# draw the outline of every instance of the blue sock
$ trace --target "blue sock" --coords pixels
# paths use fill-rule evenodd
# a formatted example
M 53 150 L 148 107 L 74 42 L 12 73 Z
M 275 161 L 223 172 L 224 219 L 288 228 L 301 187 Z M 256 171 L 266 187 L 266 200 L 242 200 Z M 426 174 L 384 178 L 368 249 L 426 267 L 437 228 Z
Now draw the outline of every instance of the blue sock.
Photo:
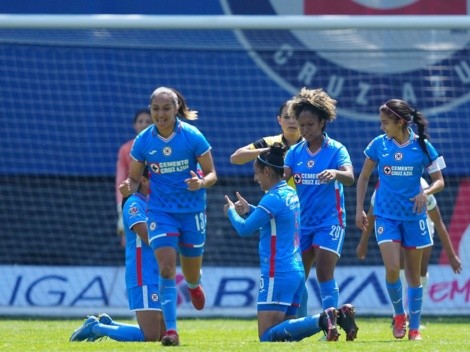
M 260 338 L 260 342 L 270 342 L 293 341 L 299 341 L 305 338 L 313 335 L 322 330 L 319 326 L 319 322 L 320 314 L 317 314 L 313 316 L 308 316 L 303 318 L 287 320 L 267 330 Z
M 409 329 L 419 329 L 421 312 L 422 305 L 423 299 L 423 290 L 422 286 L 414 288 L 412 287 L 408 287 L 409 322 Z
M 306 284 L 305 282 L 304 288 L 300 302 L 300 305 L 297 311 L 297 318 L 299 318 L 306 317 L 308 314 L 308 306 L 307 308 L 308 300 L 308 293 Z
M 177 330 L 176 317 L 176 308 L 177 296 L 176 279 L 167 279 L 160 277 L 159 282 L 160 294 L 162 311 L 165 323 L 166 329 L 169 330 Z
M 331 307 L 338 307 L 339 295 L 339 289 L 336 280 L 333 278 L 332 280 L 324 282 L 320 282 L 319 284 L 322 303 L 322 309 L 325 310 Z
M 144 342 L 145 338 L 143 333 L 138 325 L 125 324 L 117 323 L 120 325 L 107 325 L 99 323 L 91 328 L 94 335 L 101 336 L 106 336 L 114 340 L 122 342 Z
M 118 326 L 135 326 L 135 324 L 131 324 L 125 323 L 117 322 L 113 320 L 112 320 L 111 324 L 105 324 L 103 325 Z
M 395 282 L 391 283 L 386 281 L 386 285 L 388 292 L 395 314 L 404 314 L 404 308 L 403 301 L 402 284 L 400 279 L 399 279 Z

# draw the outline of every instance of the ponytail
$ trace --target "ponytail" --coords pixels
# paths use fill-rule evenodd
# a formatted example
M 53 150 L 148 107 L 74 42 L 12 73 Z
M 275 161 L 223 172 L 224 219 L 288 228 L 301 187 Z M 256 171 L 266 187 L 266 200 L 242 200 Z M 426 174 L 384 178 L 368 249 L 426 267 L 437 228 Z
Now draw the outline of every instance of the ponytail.
M 418 112 L 416 108 L 414 108 L 410 113 L 413 123 L 417 126 L 418 138 L 418 142 L 421 148 L 428 157 L 430 161 L 431 162 L 432 162 L 431 158 L 426 146 L 425 140 L 430 138 L 428 134 L 427 134 L 426 130 L 428 123 L 427 121 L 422 114 L 423 113 Z

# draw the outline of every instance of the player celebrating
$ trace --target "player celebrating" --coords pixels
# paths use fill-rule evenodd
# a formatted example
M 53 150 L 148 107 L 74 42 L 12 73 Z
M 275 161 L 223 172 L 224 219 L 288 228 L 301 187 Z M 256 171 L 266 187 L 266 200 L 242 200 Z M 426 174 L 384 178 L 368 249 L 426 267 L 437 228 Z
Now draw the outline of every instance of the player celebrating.
M 380 107 L 381 128 L 385 133 L 373 139 L 364 151 L 366 158 L 357 185 L 356 225 L 363 231 L 368 227 L 367 217 L 364 211 L 364 198 L 369 179 L 373 169 L 377 168 L 379 178 L 374 205 L 376 236 L 384 263 L 386 272 L 386 285 L 394 311 L 393 334 L 395 338 L 403 338 L 406 333 L 406 315 L 403 302 L 402 285 L 399 275 L 400 271 L 400 258 L 401 246 L 404 250 L 404 267 L 408 285 L 409 340 L 422 340 L 419 329 L 423 292 L 420 280 L 420 271 L 423 249 L 433 244 L 426 220 L 426 197 L 440 191 L 445 187 L 441 171 L 445 166 L 443 158 L 439 157 L 435 149 L 428 141 L 426 131 L 427 122 L 421 112 L 411 108 L 404 100 L 392 99 Z M 432 180 L 430 187 L 422 189 L 420 180 L 424 168 L 426 168 Z M 418 131 L 417 136 L 410 126 L 411 122 L 416 124 Z
M 123 221 L 126 232 L 126 273 L 125 278 L 130 311 L 135 311 L 138 325 L 124 324 L 113 321 L 109 315 L 103 314 L 98 317 L 90 316 L 86 319 L 83 325 L 72 334 L 69 341 L 94 341 L 105 336 L 118 341 L 130 342 L 159 341 L 164 330 L 158 287 L 159 276 L 157 263 L 152 249 L 148 244 L 147 217 L 147 201 L 149 190 L 149 173 L 147 169 L 143 174 L 137 192 L 124 200 L 123 209 Z
M 197 113 L 188 109 L 185 101 L 181 94 L 167 87 L 156 88 L 150 98 L 150 110 L 154 125 L 150 126 L 136 137 L 131 152 L 132 160 L 128 179 L 119 187 L 124 197 L 135 189 L 144 167 L 144 163 L 148 164 L 151 171 L 150 184 L 151 191 L 148 206 L 149 242 L 155 252 L 160 270 L 160 279 L 159 284 L 163 315 L 167 330 L 162 339 L 162 345 L 179 345 L 179 337 L 177 332 L 176 313 L 177 292 L 176 281 L 176 257 L 179 250 L 182 271 L 188 285 L 192 302 L 197 310 L 203 309 L 206 297 L 200 284 L 203 252 L 206 234 L 206 193 L 205 189 L 213 185 L 217 179 L 211 152 L 211 147 L 201 132 L 195 127 L 181 120 L 180 118 L 197 119 Z M 203 176 L 197 174 L 199 163 Z
M 306 278 L 308 278 L 313 262 L 316 261 L 316 275 L 319 282 L 322 308 L 337 307 L 339 299 L 339 289 L 334 276 L 334 271 L 344 243 L 346 220 L 343 185 L 349 186 L 354 183 L 354 177 L 352 165 L 348 151 L 342 144 L 330 138 L 325 132 L 327 123 L 333 121 L 336 117 L 336 101 L 321 89 L 312 89 L 303 88 L 291 101 L 289 113 L 297 119 L 301 135 L 305 139 L 288 150 L 285 161 L 285 175 L 286 179 L 293 176 L 300 202 L 300 242 Z M 305 290 L 303 302 L 307 301 L 307 291 Z
M 267 150 L 258 155 L 254 163 L 254 177 L 265 194 L 256 208 L 250 204 L 237 192 L 238 201 L 234 204 L 229 197 L 225 196 L 226 203 L 223 210 L 241 237 L 253 234 L 256 230 L 260 229 L 259 253 L 260 257 L 261 275 L 257 307 L 258 313 L 258 334 L 261 342 L 287 341 L 297 341 L 323 330 L 329 342 L 337 340 L 339 335 L 335 324 L 339 325 L 346 331 L 348 340 L 353 340 L 356 336 L 358 329 L 354 320 L 355 310 L 351 305 L 345 305 L 338 311 L 333 307 L 329 307 L 323 313 L 294 320 L 301 296 L 304 290 L 304 273 L 302 261 L 298 245 L 299 212 L 300 208 L 297 193 L 283 180 L 284 156 L 285 149 L 280 143 L 276 143 Z M 246 220 L 240 215 L 247 215 Z

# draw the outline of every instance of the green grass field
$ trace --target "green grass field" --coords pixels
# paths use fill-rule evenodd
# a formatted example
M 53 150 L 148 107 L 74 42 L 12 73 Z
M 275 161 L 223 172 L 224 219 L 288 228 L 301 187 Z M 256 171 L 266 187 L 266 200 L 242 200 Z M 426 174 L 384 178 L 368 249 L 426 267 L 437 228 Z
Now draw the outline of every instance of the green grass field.
M 389 318 L 365 318 L 357 317 L 359 328 L 358 338 L 352 342 L 345 342 L 343 333 L 338 342 L 332 342 L 320 341 L 321 333 L 295 343 L 259 343 L 257 337 L 257 324 L 255 320 L 221 319 L 184 319 L 179 321 L 181 346 L 177 348 L 186 351 L 293 351 L 346 351 L 350 352 L 357 351 L 440 351 L 447 352 L 470 351 L 470 317 L 444 318 L 423 318 L 426 327 L 422 332 L 424 340 L 420 341 L 396 340 L 392 337 Z M 102 352 L 121 351 L 153 351 L 170 347 L 163 347 L 159 344 L 151 343 L 125 343 L 113 341 L 109 339 L 91 343 L 85 342 L 68 343 L 71 332 L 81 324 L 82 320 L 36 320 L 12 319 L 2 318 L 0 322 L 0 351 L 16 352 L 35 351 L 98 351 Z

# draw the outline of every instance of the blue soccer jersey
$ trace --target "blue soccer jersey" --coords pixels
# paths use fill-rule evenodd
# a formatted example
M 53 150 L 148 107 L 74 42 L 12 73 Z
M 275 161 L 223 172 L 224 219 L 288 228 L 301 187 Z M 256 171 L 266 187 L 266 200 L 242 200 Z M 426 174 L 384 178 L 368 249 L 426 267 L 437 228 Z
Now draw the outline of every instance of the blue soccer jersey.
M 333 169 L 337 170 L 346 165 L 352 165 L 348 151 L 342 144 L 330 138 L 324 133 L 325 138 L 322 147 L 315 153 L 311 153 L 308 147 L 308 141 L 303 141 L 291 147 L 288 151 L 285 158 L 285 166 L 291 169 L 296 186 L 296 189 L 300 199 L 301 215 L 301 233 L 309 232 L 320 227 L 326 227 L 334 225 L 346 226 L 346 217 L 343 187 L 342 183 L 336 181 L 328 183 L 321 183 L 318 178 L 318 174 L 327 169 Z
M 135 224 L 147 222 L 147 197 L 136 192 L 127 199 L 123 208 L 123 221 L 126 239 L 126 272 L 125 277 L 127 289 L 138 286 L 158 284 L 159 276 L 159 271 L 157 262 L 152 248 L 144 242 L 141 239 L 132 229 Z
M 393 138 L 389 138 L 384 134 L 379 136 L 372 140 L 366 148 L 364 152 L 366 156 L 376 163 L 379 181 L 376 189 L 376 193 L 374 205 L 374 214 L 386 218 L 398 220 L 413 220 L 426 218 L 426 209 L 423 209 L 422 213 L 417 214 L 413 212 L 414 202 L 409 200 L 420 193 L 421 189 L 420 179 L 425 168 L 429 169 L 439 157 L 434 147 L 426 140 L 426 146 L 429 156 L 423 151 L 418 142 L 418 136 L 416 136 L 411 128 L 409 128 L 410 138 L 405 144 L 401 145 L 396 142 Z M 438 169 L 445 167 L 443 161 Z
M 130 155 L 136 160 L 143 163 L 147 162 L 151 171 L 150 184 L 150 198 L 148 206 L 150 211 L 161 211 L 172 213 L 201 212 L 205 210 L 206 204 L 206 190 L 202 188 L 196 191 L 189 191 L 184 181 L 191 177 L 190 171 L 198 172 L 198 165 L 197 158 L 210 151 L 211 147 L 205 137 L 196 127 L 181 121 L 177 117 L 174 132 L 169 138 L 164 138 L 158 134 L 157 128 L 153 125 L 141 132 L 135 139 Z
M 260 232 L 259 251 L 261 272 L 272 277 L 281 272 L 303 271 L 303 266 L 300 254 L 298 233 L 299 219 L 299 203 L 297 193 L 284 181 L 282 181 L 266 192 L 256 208 L 253 207 L 246 221 L 236 213 L 235 209 L 230 209 L 228 213 L 229 218 L 237 231 L 242 236 L 247 236 L 252 234 L 259 228 Z

